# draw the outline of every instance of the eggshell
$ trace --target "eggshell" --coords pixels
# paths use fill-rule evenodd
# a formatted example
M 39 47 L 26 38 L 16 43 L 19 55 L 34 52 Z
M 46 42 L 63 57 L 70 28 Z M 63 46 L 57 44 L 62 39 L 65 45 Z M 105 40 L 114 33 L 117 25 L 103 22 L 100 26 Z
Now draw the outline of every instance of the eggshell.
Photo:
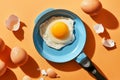
M 102 41 L 103 46 L 111 48 L 115 46 L 115 42 L 111 39 L 107 39 L 103 38 Z
M 0 38 L 0 52 L 1 52 L 5 49 L 5 45 L 4 41 Z
M 19 66 L 21 66 L 25 64 L 28 59 L 28 56 L 25 50 L 19 47 L 15 47 L 13 48 L 12 48 L 10 56 L 13 63 Z
M 102 24 L 96 24 L 94 27 L 95 32 L 98 34 L 103 33 L 104 32 L 104 28 Z
M 6 21 L 6 26 L 8 30 L 13 31 L 17 31 L 20 27 L 20 19 L 15 15 L 10 15 L 8 19 Z
M 46 80 L 44 78 L 40 78 L 40 80 Z
M 48 75 L 45 69 L 43 69 L 42 68 L 41 73 L 43 76 L 47 76 Z
M 31 77 L 30 77 L 26 75 L 25 75 L 22 80 L 32 80 Z
M 1 60 L 0 61 L 0 76 L 1 76 L 6 72 L 7 68 L 5 63 Z
M 92 16 L 95 15 L 97 15 L 102 8 L 102 5 L 100 1 L 98 0 L 83 0 L 81 3 L 81 9 L 86 13 Z
M 59 77 L 55 71 L 53 69 L 49 68 L 47 70 L 48 77 L 53 78 L 55 78 Z

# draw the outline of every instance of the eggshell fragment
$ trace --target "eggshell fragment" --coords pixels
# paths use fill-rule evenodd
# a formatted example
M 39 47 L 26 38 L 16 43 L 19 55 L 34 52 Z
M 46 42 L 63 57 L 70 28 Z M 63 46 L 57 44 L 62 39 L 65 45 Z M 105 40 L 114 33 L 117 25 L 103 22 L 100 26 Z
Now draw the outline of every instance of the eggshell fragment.
M 40 78 L 40 80 L 46 80 L 44 78 Z
M 28 58 L 28 56 L 25 50 L 19 47 L 15 47 L 13 48 L 12 48 L 10 56 L 13 63 L 17 65 L 17 66 L 21 66 L 25 64 L 27 62 Z
M 48 77 L 53 78 L 55 78 L 59 77 L 55 71 L 53 69 L 49 68 L 47 70 Z
M 32 80 L 29 76 L 25 75 L 22 80 Z
M 115 46 L 115 42 L 111 39 L 107 39 L 103 38 L 102 40 L 102 44 L 106 47 L 107 47 L 111 48 Z
M 1 52 L 5 49 L 5 45 L 4 41 L 0 38 L 0 52 Z
M 6 26 L 8 30 L 13 31 L 17 31 L 20 27 L 20 19 L 15 15 L 10 15 L 6 21 Z
M 103 33 L 104 32 L 104 28 L 102 24 L 96 24 L 94 27 L 95 32 L 98 34 Z
M 6 72 L 7 68 L 5 63 L 1 60 L 0 61 L 0 76 L 1 76 Z
M 42 71 L 41 69 L 41 73 L 43 76 L 47 76 L 48 75 L 45 69 L 43 69 Z

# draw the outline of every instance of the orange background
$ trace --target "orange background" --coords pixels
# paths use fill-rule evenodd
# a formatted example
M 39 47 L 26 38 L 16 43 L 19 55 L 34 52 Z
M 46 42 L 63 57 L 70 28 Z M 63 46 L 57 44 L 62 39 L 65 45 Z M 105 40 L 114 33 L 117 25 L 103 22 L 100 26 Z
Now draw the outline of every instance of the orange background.
M 4 41 L 6 45 L 6 48 L 4 52 L 0 53 L 0 58 L 4 61 L 5 61 L 8 67 L 7 71 L 4 75 L 0 77 L 0 80 L 22 80 L 23 75 L 29 75 L 32 79 L 33 80 L 39 80 L 40 77 L 42 77 L 39 71 L 37 70 L 38 68 L 43 69 L 51 68 L 55 70 L 60 76 L 60 78 L 53 79 L 56 80 L 95 80 L 94 78 L 78 65 L 75 61 L 71 61 L 67 63 L 63 64 L 58 64 L 49 62 L 44 59 L 39 55 L 34 46 L 32 36 L 33 38 L 34 19 L 35 21 L 36 16 L 46 9 L 49 8 L 60 8 L 69 10 L 75 13 L 82 19 L 85 24 L 86 29 L 87 33 L 87 41 L 85 46 L 84 51 L 88 56 L 96 65 L 102 73 L 103 74 L 109 79 L 107 80 L 120 80 L 120 32 L 120 28 L 119 24 L 120 20 L 120 1 L 118 0 L 99 0 L 101 1 L 103 6 L 103 10 L 101 12 L 98 16 L 99 17 L 91 17 L 83 12 L 80 7 L 80 4 L 82 0 L 0 0 L 0 36 Z M 29 58 L 26 64 L 20 67 L 15 66 L 11 61 L 9 57 L 10 52 L 12 48 L 16 46 L 19 46 L 23 48 L 28 52 Z M 16 32 L 12 32 L 7 29 L 5 25 L 5 22 L 9 15 L 12 15 L 10 14 L 14 14 L 16 15 L 20 18 L 21 22 L 21 26 L 20 30 Z M 116 45 L 114 48 L 110 49 L 106 48 L 102 45 L 101 41 L 103 37 L 111 38 L 115 41 Z M 101 23 L 105 26 L 105 31 L 106 32 L 101 35 L 96 34 L 94 30 L 93 31 L 93 26 L 97 23 Z M 46 76 L 45 80 L 53 80 L 47 77 Z

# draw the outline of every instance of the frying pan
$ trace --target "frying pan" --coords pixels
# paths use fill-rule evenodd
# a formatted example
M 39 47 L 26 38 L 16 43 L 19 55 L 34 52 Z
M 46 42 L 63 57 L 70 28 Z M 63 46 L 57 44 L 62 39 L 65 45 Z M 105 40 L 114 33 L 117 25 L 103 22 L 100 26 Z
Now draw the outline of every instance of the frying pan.
M 104 76 L 101 75 L 95 67 L 92 62 L 83 51 L 84 46 L 86 41 L 86 32 L 85 27 L 82 21 L 77 15 L 70 11 L 63 9 L 56 9 L 50 8 L 44 11 L 39 15 L 37 17 L 35 21 L 35 25 L 33 33 L 33 40 L 35 47 L 40 55 L 47 60 L 51 61 L 52 62 L 59 63 L 63 63 L 73 60 L 73 59 L 85 69 L 85 70 L 94 75 L 94 77 L 98 80 L 106 80 Z M 74 42 L 66 46 L 59 50 L 54 49 L 50 47 L 48 47 L 40 35 L 40 33 L 39 26 L 46 20 L 52 17 L 53 16 L 62 16 L 67 17 L 73 19 L 75 23 L 74 26 L 74 32 L 75 38 Z

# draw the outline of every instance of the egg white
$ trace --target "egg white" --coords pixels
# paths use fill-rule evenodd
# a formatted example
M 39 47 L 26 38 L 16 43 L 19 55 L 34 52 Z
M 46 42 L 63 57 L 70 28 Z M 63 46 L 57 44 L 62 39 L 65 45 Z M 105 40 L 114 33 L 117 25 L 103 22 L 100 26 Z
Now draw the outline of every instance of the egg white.
M 73 42 L 75 38 L 73 31 L 74 29 L 74 22 L 71 18 L 61 17 L 51 17 L 51 18 L 47 20 L 40 25 L 40 34 L 41 36 L 48 46 L 56 49 L 60 49 L 65 46 Z M 56 23 L 57 22 L 63 22 L 67 25 L 69 32 L 69 34 L 67 38 L 63 39 L 59 39 L 53 36 L 51 32 L 51 29 L 50 29 L 54 23 Z

